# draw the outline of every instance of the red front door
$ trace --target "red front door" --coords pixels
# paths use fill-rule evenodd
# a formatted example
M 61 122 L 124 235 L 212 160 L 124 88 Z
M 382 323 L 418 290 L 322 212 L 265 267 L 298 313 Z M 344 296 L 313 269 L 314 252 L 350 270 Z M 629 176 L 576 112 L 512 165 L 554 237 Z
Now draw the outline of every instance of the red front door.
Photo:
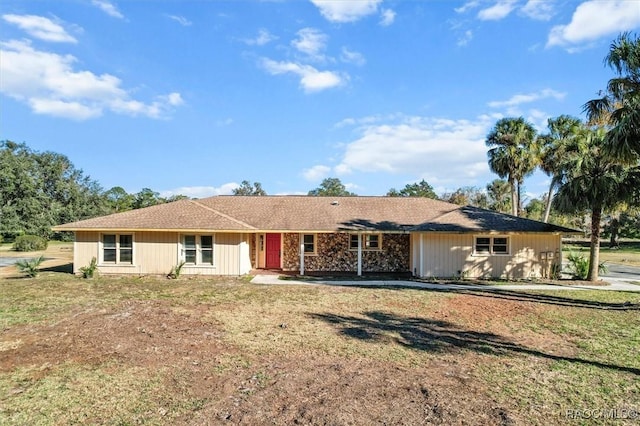
M 266 265 L 265 265 L 267 269 L 277 269 L 281 268 L 281 234 L 277 234 L 266 234 Z

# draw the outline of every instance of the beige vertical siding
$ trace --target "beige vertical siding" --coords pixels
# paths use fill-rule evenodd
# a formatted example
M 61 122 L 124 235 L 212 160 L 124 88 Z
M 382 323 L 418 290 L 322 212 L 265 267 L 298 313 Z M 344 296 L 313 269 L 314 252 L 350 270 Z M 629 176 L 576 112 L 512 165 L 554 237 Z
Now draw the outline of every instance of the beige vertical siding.
M 452 277 L 462 275 L 473 278 L 486 277 L 517 279 L 548 276 L 553 263 L 559 263 L 561 252 L 561 240 L 559 235 L 551 234 L 510 234 L 510 255 L 473 255 L 474 234 L 446 234 L 424 233 L 415 236 L 412 241 L 413 267 L 417 274 L 426 277 Z M 545 260 L 541 258 L 541 253 L 553 253 L 553 260 Z M 423 256 L 419 257 L 419 247 L 421 237 L 423 245 Z
M 179 263 L 178 248 L 181 234 L 170 232 L 134 232 L 134 260 L 133 265 L 117 265 L 99 264 L 99 272 L 106 274 L 168 274 L 173 267 Z M 183 266 L 182 273 L 186 275 L 194 274 L 211 275 L 240 275 L 248 272 L 251 266 L 249 243 L 249 234 L 214 234 L 214 267 L 190 266 Z M 76 235 L 74 246 L 74 272 L 78 272 L 80 267 L 88 265 L 93 257 L 100 259 L 99 248 L 102 233 L 79 231 Z

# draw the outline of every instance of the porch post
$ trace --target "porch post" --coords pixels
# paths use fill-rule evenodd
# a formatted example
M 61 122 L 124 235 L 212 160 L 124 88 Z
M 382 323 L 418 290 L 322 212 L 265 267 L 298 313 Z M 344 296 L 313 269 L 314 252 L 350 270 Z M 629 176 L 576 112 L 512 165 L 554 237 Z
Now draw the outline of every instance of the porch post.
M 422 277 L 424 276 L 424 247 L 423 234 L 421 233 L 418 235 L 420 236 L 419 245 L 419 276 Z
M 357 262 L 357 274 L 358 276 L 362 276 L 362 240 L 361 235 L 362 234 L 358 233 L 358 241 Z
M 300 248 L 300 275 L 304 275 L 304 266 L 305 268 L 304 261 L 304 236 L 303 234 L 299 234 Z

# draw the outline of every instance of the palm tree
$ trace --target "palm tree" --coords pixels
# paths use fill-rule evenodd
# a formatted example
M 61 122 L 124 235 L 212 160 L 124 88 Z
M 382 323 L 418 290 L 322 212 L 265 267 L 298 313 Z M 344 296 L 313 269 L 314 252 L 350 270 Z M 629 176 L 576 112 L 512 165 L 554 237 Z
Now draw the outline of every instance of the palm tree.
M 612 209 L 619 203 L 629 197 L 630 191 L 629 180 L 632 174 L 631 169 L 612 160 L 607 151 L 603 147 L 603 143 L 607 136 L 607 130 L 603 127 L 591 128 L 581 126 L 575 129 L 575 136 L 566 143 L 562 157 L 557 168 L 562 171 L 559 176 L 559 188 L 554 200 L 554 205 L 560 212 L 569 213 L 575 213 L 587 211 L 591 213 L 591 246 L 587 281 L 598 281 L 598 275 L 600 238 L 600 228 L 603 212 Z
M 537 141 L 540 164 L 539 165 L 543 172 L 548 175 L 551 179 L 546 200 L 543 221 L 548 223 L 553 197 L 553 193 L 559 184 L 561 171 L 560 168 L 565 146 L 570 138 L 575 134 L 574 129 L 581 124 L 581 121 L 577 118 L 566 115 L 562 115 L 558 117 L 548 119 L 548 125 L 549 133 L 540 136 Z
M 610 129 L 605 140 L 607 147 L 613 156 L 628 164 L 637 164 L 640 157 L 640 38 L 629 33 L 623 33 L 611 44 L 609 53 L 605 58 L 604 62 L 617 73 L 617 77 L 610 79 L 603 97 L 589 101 L 583 106 L 590 123 L 604 122 Z
M 507 179 L 511 188 L 511 207 L 513 216 L 518 216 L 520 209 L 520 191 L 524 178 L 534 172 L 537 162 L 537 158 L 533 144 L 536 136 L 536 132 L 532 124 L 528 123 L 522 116 L 518 118 L 505 118 L 498 120 L 495 126 L 487 136 L 486 143 L 490 148 L 488 152 L 489 164 L 490 169 L 500 177 Z

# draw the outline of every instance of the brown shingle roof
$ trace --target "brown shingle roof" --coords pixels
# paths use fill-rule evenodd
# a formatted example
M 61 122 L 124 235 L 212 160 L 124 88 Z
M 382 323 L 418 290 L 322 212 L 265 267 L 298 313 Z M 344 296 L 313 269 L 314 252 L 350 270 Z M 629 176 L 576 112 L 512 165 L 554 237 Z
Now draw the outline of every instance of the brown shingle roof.
M 470 231 L 525 232 L 575 232 L 569 229 L 471 207 L 466 207 L 426 198 L 384 197 L 319 197 L 297 196 L 217 196 L 198 200 L 184 200 L 62 225 L 55 227 L 56 231 L 77 230 L 207 230 L 241 232 L 268 231 L 319 231 L 355 230 L 399 232 L 419 231 L 466 232 Z

